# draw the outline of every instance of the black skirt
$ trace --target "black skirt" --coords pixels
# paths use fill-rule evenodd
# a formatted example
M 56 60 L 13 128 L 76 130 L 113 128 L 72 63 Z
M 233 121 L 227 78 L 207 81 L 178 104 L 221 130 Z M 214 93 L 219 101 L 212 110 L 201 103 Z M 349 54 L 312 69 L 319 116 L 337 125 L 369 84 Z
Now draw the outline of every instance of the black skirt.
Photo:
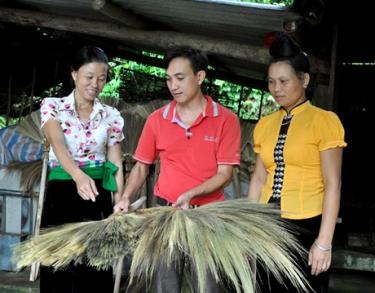
M 78 195 L 75 182 L 71 180 L 54 180 L 48 182 L 45 202 L 44 202 L 41 226 L 43 228 L 69 223 L 103 219 L 109 216 L 113 212 L 111 193 L 103 189 L 101 180 L 94 180 L 99 193 L 95 202 L 88 200 L 84 200 Z M 97 270 L 84 265 L 73 265 L 73 264 L 62 270 L 55 271 L 49 267 L 41 267 L 40 276 L 40 293 L 46 293 L 109 293 L 113 292 L 113 277 L 112 270 Z
M 321 215 L 313 218 L 298 220 L 294 220 L 284 219 L 285 221 L 290 223 L 296 228 L 296 232 L 295 236 L 302 246 L 308 251 L 313 244 L 319 232 L 321 220 Z M 281 293 L 286 292 L 284 293 L 298 292 L 292 285 L 291 283 L 286 280 L 281 284 L 272 276 L 267 274 L 259 264 L 257 267 L 257 283 L 261 289 L 260 292 L 265 293 L 270 292 Z M 308 260 L 307 256 L 304 257 L 296 255 L 298 265 L 303 272 L 309 283 L 316 293 L 323 293 L 328 292 L 329 275 L 329 271 L 322 273 L 317 276 L 311 275 L 311 268 L 308 264 Z

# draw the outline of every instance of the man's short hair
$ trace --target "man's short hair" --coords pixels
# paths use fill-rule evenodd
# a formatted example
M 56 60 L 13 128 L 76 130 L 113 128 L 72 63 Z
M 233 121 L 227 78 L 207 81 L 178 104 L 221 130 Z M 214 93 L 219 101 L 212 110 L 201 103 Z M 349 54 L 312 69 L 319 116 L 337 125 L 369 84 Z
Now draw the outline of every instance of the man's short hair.
M 207 56 L 204 52 L 188 47 L 177 47 L 168 50 L 164 58 L 164 62 L 165 62 L 167 68 L 169 64 L 173 59 L 181 57 L 189 60 L 194 74 L 202 70 L 206 72 L 207 72 L 208 68 L 208 60 Z

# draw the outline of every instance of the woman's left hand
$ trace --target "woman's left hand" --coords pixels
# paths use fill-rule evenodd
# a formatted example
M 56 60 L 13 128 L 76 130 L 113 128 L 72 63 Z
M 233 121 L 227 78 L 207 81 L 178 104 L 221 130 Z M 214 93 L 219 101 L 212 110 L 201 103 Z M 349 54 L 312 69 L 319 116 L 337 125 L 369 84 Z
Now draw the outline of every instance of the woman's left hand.
M 331 250 L 324 251 L 320 249 L 314 243 L 310 248 L 308 260 L 308 265 L 311 266 L 311 274 L 316 276 L 320 274 L 321 273 L 325 272 L 330 268 L 331 262 Z

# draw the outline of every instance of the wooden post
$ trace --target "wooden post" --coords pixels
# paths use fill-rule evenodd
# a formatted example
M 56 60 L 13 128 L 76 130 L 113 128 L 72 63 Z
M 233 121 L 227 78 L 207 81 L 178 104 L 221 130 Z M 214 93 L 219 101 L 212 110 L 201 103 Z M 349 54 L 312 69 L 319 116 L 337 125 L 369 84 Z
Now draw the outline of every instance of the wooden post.
M 236 198 L 242 198 L 242 192 L 240 179 L 239 172 L 239 167 L 234 167 L 233 170 L 233 184 L 236 195 L 235 199 Z
M 29 99 L 29 114 L 31 114 L 33 109 L 33 101 L 34 101 L 33 99 L 35 90 L 36 74 L 37 73 L 36 69 L 36 65 L 34 63 L 33 67 L 32 82 L 32 84 L 31 91 Z
M 8 126 L 10 121 L 10 114 L 11 104 L 11 100 L 12 92 L 11 94 L 12 86 L 12 73 L 9 74 L 8 89 L 8 98 L 7 105 L 6 122 L 6 126 Z
M 122 274 L 123 264 L 124 256 L 122 256 L 118 259 L 117 263 L 116 268 L 115 280 L 114 289 L 113 293 L 119 293 L 120 291 L 121 278 Z
M 240 98 L 238 103 L 237 116 L 240 117 L 240 112 L 242 104 L 243 98 L 244 87 L 242 84 L 241 89 Z
M 40 229 L 41 220 L 43 207 L 45 192 L 47 177 L 48 162 L 49 144 L 46 139 L 44 139 L 43 160 L 43 164 L 41 177 L 39 190 L 39 194 L 36 220 L 34 228 L 34 235 L 39 235 Z M 30 281 L 34 282 L 38 277 L 39 271 L 40 263 L 34 263 L 31 267 L 30 277 Z

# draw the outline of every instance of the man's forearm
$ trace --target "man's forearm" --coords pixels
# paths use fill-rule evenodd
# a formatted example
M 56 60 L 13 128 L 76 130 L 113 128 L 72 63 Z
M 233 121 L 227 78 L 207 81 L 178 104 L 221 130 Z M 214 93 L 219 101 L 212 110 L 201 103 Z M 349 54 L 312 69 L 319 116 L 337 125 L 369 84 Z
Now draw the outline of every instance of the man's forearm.
M 149 165 L 137 162 L 136 164 L 131 171 L 124 191 L 121 198 L 125 197 L 129 199 L 133 199 L 132 198 L 142 186 L 144 183 L 148 175 L 149 169 Z
M 219 170 L 217 174 L 205 181 L 201 184 L 197 186 L 186 192 L 190 198 L 191 199 L 197 196 L 203 196 L 222 189 L 231 181 L 232 175 L 233 166 L 228 166 L 222 170 Z

